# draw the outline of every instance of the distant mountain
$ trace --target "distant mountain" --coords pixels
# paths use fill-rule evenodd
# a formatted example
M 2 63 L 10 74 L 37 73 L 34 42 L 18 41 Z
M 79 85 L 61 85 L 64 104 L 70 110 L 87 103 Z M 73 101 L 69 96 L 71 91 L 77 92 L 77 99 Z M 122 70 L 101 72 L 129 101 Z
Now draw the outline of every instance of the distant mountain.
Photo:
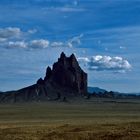
M 104 89 L 102 89 L 98 87 L 88 87 L 88 92 L 91 93 L 95 92 L 96 93 L 103 93 L 107 91 Z

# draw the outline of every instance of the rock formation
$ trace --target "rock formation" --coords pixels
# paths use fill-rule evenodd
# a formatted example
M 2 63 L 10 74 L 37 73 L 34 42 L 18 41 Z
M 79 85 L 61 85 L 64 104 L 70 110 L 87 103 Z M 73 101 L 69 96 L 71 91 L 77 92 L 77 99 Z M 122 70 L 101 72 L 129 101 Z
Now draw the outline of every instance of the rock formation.
M 59 57 L 58 62 L 54 63 L 52 70 L 51 69 L 49 66 L 47 69 L 46 76 L 44 80 L 46 84 L 48 80 L 50 82 L 58 85 L 61 87 L 67 87 L 78 93 L 83 94 L 87 93 L 87 75 L 80 67 L 73 53 L 70 57 L 66 57 L 64 53 L 62 51 L 60 58 Z
M 73 53 L 70 57 L 66 57 L 66 55 L 62 52 L 60 56 L 60 58 L 58 58 L 58 62 L 54 63 L 52 69 L 49 67 L 47 68 L 45 77 L 44 79 L 40 78 L 34 85 L 15 91 L 6 92 L 0 95 L 0 101 L 3 102 L 15 102 L 22 101 L 20 102 L 33 101 L 39 101 L 49 99 L 61 99 L 61 98 L 66 100 L 66 96 L 67 97 L 74 95 L 85 95 L 87 92 L 87 75 L 80 67 L 76 58 Z

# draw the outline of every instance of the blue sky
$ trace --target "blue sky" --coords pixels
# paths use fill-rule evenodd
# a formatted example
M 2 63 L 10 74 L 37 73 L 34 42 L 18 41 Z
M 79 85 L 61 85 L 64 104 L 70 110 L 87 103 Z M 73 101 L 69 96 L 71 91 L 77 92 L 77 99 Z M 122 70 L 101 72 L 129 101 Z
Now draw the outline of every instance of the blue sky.
M 88 74 L 88 86 L 96 86 L 104 88 L 108 90 L 113 90 L 123 92 L 140 92 L 140 71 L 139 73 L 140 65 L 139 61 L 140 57 L 140 0 L 23 0 L 1 0 L 0 3 L 0 91 L 15 90 L 35 83 L 37 79 L 44 76 L 46 67 L 53 64 L 57 59 L 63 50 L 68 55 L 74 52 L 81 66 Z

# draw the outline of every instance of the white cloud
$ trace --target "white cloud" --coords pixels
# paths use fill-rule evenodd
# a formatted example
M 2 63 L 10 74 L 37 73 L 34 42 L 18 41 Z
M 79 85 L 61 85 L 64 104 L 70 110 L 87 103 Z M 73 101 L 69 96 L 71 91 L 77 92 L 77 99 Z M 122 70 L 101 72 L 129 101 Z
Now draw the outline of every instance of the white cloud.
M 33 40 L 29 42 L 21 41 L 14 41 L 16 42 L 12 41 L 8 42 L 8 47 L 11 48 L 33 48 L 31 49 L 40 48 L 45 48 L 49 47 L 49 41 L 47 40 L 41 39 L 39 40 Z
M 37 30 L 35 29 L 32 29 L 28 30 L 29 35 L 30 34 L 33 34 L 37 32 Z
M 90 62 L 89 58 L 85 57 L 79 57 L 78 60 L 81 64 L 82 63 L 86 64 Z
M 4 28 L 0 28 L 0 42 L 3 42 L 16 40 L 25 38 L 27 35 L 33 34 L 37 32 L 37 30 L 35 29 L 30 29 L 27 31 L 25 31 L 25 32 L 20 29 L 21 28 L 15 27 L 8 27 Z
M 81 39 L 83 36 L 83 34 L 78 35 L 80 36 L 76 36 L 72 38 L 67 41 L 63 42 L 59 41 L 55 41 L 50 44 L 51 47 L 67 47 L 72 48 L 81 44 Z
M 62 42 L 52 42 L 51 45 L 51 47 L 63 47 L 64 45 L 64 43 Z
M 121 58 L 123 57 L 117 57 L 119 56 L 114 57 L 106 56 L 97 55 L 95 56 L 90 57 L 92 58 L 84 57 L 78 58 L 78 61 L 83 63 L 85 63 L 83 64 L 87 66 L 89 70 L 101 71 L 108 70 L 106 71 L 121 72 L 125 72 L 131 69 L 132 67 L 129 62 L 125 59 Z
M 8 43 L 8 47 L 11 48 L 27 48 L 27 44 L 28 45 L 26 42 L 22 41 L 14 41 L 16 42 L 11 41 L 9 42 Z
M 81 43 L 81 39 L 83 36 L 83 34 L 78 35 L 80 36 L 76 36 L 71 39 L 68 40 L 66 44 L 68 47 L 72 48 L 74 46 L 80 45 Z
M 4 38 L 0 38 L 0 42 L 5 42 L 7 40 Z
M 29 46 L 31 48 L 48 48 L 49 47 L 49 43 L 51 43 L 47 40 L 43 39 L 38 39 L 40 40 L 34 40 L 30 41 Z
M 8 42 L 8 48 L 26 48 L 30 49 L 31 47 L 31 49 L 42 48 L 48 48 L 49 46 L 49 41 L 48 40 L 40 39 L 38 40 L 33 40 L 29 42 L 21 41 L 12 41 Z
M 21 28 L 13 27 L 8 27 L 6 28 L 0 28 L 0 38 L 2 38 L 6 40 L 6 39 L 13 38 L 19 38 L 21 36 L 22 32 L 20 29 Z
M 26 37 L 25 39 L 23 35 L 22 38 L 7 39 L 3 38 L 0 37 L 0 42 L 1 42 L 0 46 L 2 46 L 6 48 L 23 48 L 34 49 L 38 48 L 39 49 L 43 49 L 51 47 L 65 47 L 72 48 L 77 46 L 81 44 L 81 39 L 83 36 L 83 34 L 78 35 L 80 36 L 76 36 L 72 38 L 67 41 L 52 41 L 52 42 L 47 39 L 40 39 L 30 40 L 26 40 Z M 37 30 L 28 30 L 27 34 L 28 33 L 31 34 L 35 32 Z

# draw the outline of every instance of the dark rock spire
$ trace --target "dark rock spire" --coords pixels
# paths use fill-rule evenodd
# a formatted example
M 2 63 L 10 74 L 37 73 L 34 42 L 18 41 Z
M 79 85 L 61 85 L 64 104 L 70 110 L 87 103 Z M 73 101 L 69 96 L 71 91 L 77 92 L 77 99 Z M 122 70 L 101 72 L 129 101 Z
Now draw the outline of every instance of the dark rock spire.
M 68 88 L 78 93 L 79 93 L 83 94 L 87 92 L 87 75 L 80 67 L 76 58 L 74 54 L 73 53 L 70 57 L 66 57 L 66 55 L 62 52 L 59 59 L 58 58 L 58 62 L 54 63 L 52 70 L 49 68 L 47 68 L 47 72 L 46 75 L 45 80 L 50 79 L 51 79 L 52 83 L 58 84 L 60 88 Z
M 46 75 L 44 79 L 45 80 L 50 79 L 51 75 L 52 75 L 52 71 L 50 67 L 48 66 L 46 70 Z
M 65 58 L 66 56 L 64 52 L 62 52 L 60 56 L 61 59 Z
M 58 99 L 58 101 L 61 97 L 63 100 L 63 101 L 67 101 L 68 97 L 78 95 L 83 95 L 87 93 L 87 75 L 80 67 L 76 58 L 74 54 L 73 54 L 69 57 L 68 57 L 62 52 L 58 61 L 53 64 L 53 68 L 47 67 L 45 79 L 40 78 L 34 85 L 26 87 L 16 91 L 11 91 L 1 94 L 0 98 L 0 102 L 18 102 L 33 101 L 48 100 L 48 98 L 54 99 Z

